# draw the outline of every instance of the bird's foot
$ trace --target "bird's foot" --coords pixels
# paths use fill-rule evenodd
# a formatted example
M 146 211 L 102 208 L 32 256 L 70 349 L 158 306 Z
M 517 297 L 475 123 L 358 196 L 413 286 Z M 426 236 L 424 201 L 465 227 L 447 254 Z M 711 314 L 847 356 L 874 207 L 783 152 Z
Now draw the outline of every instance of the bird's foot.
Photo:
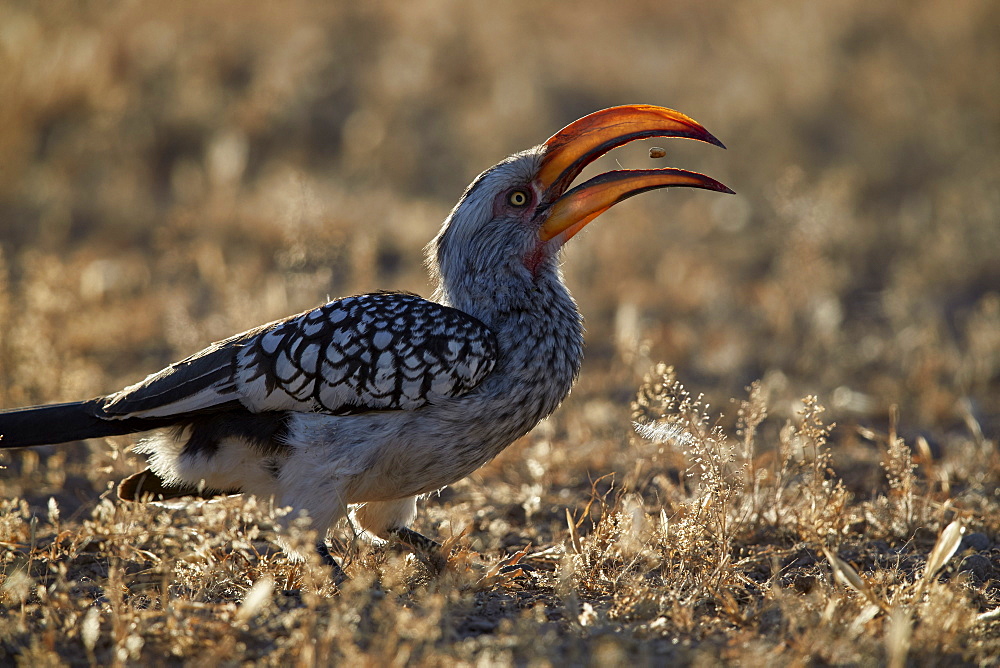
M 322 561 L 326 565 L 331 568 L 331 580 L 338 588 L 348 579 L 340 565 L 331 554 L 325 541 L 319 541 L 316 546 L 316 550 Z
M 521 577 L 538 571 L 535 567 L 527 564 L 518 563 L 516 564 L 508 564 L 499 567 L 498 572 L 499 574 L 512 577 Z
M 388 533 L 398 541 L 414 550 L 426 552 L 432 552 L 439 551 L 442 547 L 441 543 L 425 536 L 413 530 L 406 527 L 399 527 L 388 530 Z
M 396 527 L 387 532 L 400 543 L 409 548 L 436 573 L 442 572 L 446 566 L 447 558 L 442 549 L 442 544 L 415 531 L 406 527 Z
M 504 558 L 491 566 L 479 581 L 481 585 L 504 586 L 519 581 L 522 585 L 531 581 L 537 574 L 537 568 L 522 561 L 527 557 L 530 546 L 526 546 L 515 553 Z

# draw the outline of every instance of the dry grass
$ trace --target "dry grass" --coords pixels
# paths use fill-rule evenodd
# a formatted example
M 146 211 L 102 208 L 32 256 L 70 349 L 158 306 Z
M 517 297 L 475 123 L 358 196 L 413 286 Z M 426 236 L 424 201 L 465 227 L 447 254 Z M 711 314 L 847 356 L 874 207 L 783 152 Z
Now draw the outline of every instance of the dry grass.
M 425 502 L 415 528 L 447 540 L 452 550 L 444 573 L 395 548 L 366 549 L 342 533 L 351 582 L 335 595 L 317 564 L 291 565 L 269 544 L 273 510 L 243 499 L 165 509 L 115 505 L 111 484 L 138 467 L 125 439 L 1 454 L 0 489 L 0 662 L 27 665 L 115 663 L 589 664 L 737 662 L 743 664 L 992 663 L 1000 652 L 1000 488 L 1000 190 L 1000 12 L 996 3 L 744 2 L 663 3 L 493 4 L 427 0 L 409 3 L 128 3 L 10 2 L 0 5 L 0 380 L 0 406 L 80 399 L 117 389 L 215 339 L 335 296 L 384 287 L 429 292 L 419 252 L 464 186 L 479 170 L 590 110 L 626 102 L 662 103 L 693 115 L 728 144 L 728 151 L 668 143 L 668 163 L 710 173 L 740 192 L 736 198 L 674 191 L 629 200 L 571 243 L 564 268 L 588 322 L 588 356 L 578 388 L 556 415 L 475 475 Z M 647 145 L 620 150 L 595 168 L 648 166 Z

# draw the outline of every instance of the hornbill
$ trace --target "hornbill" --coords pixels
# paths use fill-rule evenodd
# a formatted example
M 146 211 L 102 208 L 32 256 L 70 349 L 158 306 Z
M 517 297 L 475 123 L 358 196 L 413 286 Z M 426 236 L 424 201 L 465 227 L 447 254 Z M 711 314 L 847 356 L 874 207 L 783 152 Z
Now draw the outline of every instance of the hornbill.
M 407 528 L 416 515 L 416 498 L 466 477 L 548 416 L 568 394 L 581 366 L 583 339 L 582 318 L 558 268 L 560 248 L 591 221 L 618 202 L 649 189 L 682 186 L 732 193 L 727 187 L 706 175 L 673 168 L 609 171 L 570 189 L 572 181 L 596 158 L 630 141 L 651 137 L 683 137 L 725 147 L 697 122 L 678 112 L 657 106 L 629 105 L 600 110 L 571 123 L 542 144 L 513 155 L 480 174 L 465 191 L 427 248 L 427 268 L 437 285 L 432 300 L 399 291 L 345 297 L 225 339 L 118 392 L 86 401 L 0 411 L 0 447 L 17 448 L 160 429 L 135 448 L 148 458 L 148 469 L 124 479 L 118 488 L 120 499 L 140 501 L 246 493 L 306 512 L 321 537 L 345 515 L 366 532 L 421 548 L 437 545 Z M 339 577 L 340 569 L 321 543 L 318 549 Z

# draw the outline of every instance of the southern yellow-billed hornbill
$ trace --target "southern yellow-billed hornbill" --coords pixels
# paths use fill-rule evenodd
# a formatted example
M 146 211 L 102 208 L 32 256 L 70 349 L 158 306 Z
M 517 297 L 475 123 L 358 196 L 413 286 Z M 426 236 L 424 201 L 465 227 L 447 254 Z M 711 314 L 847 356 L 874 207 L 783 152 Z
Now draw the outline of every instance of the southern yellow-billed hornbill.
M 679 185 L 732 193 L 726 186 L 704 175 L 677 169 L 620 170 L 601 174 L 570 190 L 571 182 L 596 158 L 630 141 L 650 137 L 684 137 L 723 146 L 699 124 L 678 112 L 655 106 L 631 105 L 601 110 L 572 123 L 540 145 L 514 155 L 483 172 L 466 190 L 427 249 L 427 265 L 438 286 L 432 301 L 408 293 L 384 292 L 344 298 L 223 340 L 119 392 L 87 401 L 0 412 L 0 447 L 26 447 L 163 428 L 136 448 L 148 457 L 148 469 L 121 482 L 118 495 L 126 501 L 243 493 L 274 498 L 277 504 L 307 511 L 321 536 L 349 511 L 354 522 L 372 534 L 416 545 L 432 542 L 407 529 L 416 512 L 415 497 L 455 482 L 484 464 L 552 412 L 569 392 L 581 365 L 583 337 L 580 314 L 561 277 L 557 259 L 562 245 L 598 215 L 625 198 L 652 189 Z

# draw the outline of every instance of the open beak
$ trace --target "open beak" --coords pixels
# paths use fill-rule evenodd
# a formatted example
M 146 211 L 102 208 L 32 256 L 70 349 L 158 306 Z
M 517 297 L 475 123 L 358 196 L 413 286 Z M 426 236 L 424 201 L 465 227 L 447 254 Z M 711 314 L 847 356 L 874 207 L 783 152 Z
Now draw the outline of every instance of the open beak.
M 725 148 L 723 144 L 693 119 L 673 110 L 649 105 L 627 105 L 602 110 L 581 118 L 562 129 L 545 142 L 546 151 L 536 181 L 542 192 L 542 202 L 551 202 L 539 231 L 541 242 L 557 239 L 561 245 L 602 213 L 624 199 L 652 189 L 677 186 L 700 188 L 733 194 L 732 190 L 721 183 L 703 174 L 672 168 L 612 171 L 599 175 L 568 191 L 569 186 L 587 165 L 611 150 L 632 141 L 652 137 L 680 137 L 698 140 Z

